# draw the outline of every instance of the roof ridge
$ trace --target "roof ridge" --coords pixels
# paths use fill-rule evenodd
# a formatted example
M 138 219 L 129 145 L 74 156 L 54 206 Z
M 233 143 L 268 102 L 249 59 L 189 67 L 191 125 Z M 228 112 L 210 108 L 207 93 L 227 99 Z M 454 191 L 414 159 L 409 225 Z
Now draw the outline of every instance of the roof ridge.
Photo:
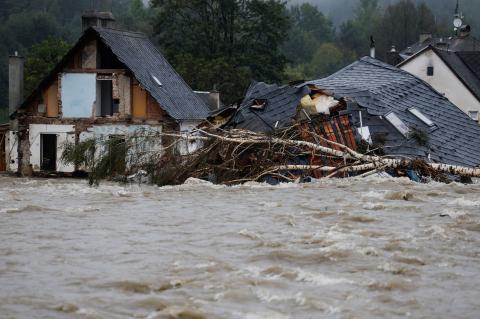
M 125 36 L 129 36 L 141 38 L 147 38 L 148 40 L 148 36 L 144 33 L 136 31 L 124 30 L 112 28 L 94 26 L 90 28 L 93 29 L 97 32 L 104 31 L 120 34 L 121 34 Z

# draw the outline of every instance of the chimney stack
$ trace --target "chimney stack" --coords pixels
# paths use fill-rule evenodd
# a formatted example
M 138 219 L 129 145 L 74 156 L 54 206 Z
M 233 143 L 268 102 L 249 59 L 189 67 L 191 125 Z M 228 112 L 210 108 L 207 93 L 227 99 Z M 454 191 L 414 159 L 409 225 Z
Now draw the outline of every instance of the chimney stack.
M 211 91 L 209 95 L 209 104 L 214 107 L 214 110 L 216 110 L 220 109 L 221 105 L 220 100 L 220 92 L 215 89 Z
M 421 44 L 428 40 L 432 39 L 432 33 L 421 33 L 419 37 L 419 41 Z
M 24 98 L 24 58 L 20 56 L 17 51 L 15 54 L 9 57 L 9 114 L 14 113 L 23 102 Z
M 386 57 L 387 61 L 386 62 L 391 65 L 395 66 L 402 62 L 402 59 L 399 53 L 394 45 L 393 44 L 391 50 L 387 52 Z
M 82 16 L 82 32 L 89 28 L 95 26 L 95 27 L 114 28 L 115 26 L 115 18 L 111 12 L 98 12 L 94 10 L 86 11 Z

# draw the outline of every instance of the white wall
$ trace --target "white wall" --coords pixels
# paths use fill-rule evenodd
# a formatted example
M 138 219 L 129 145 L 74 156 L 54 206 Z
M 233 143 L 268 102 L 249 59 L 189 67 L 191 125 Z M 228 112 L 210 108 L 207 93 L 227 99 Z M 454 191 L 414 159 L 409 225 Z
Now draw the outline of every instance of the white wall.
M 137 137 L 137 141 L 130 146 L 127 161 L 127 166 L 137 162 L 138 164 L 152 160 L 151 156 L 162 156 L 162 140 L 160 136 L 156 137 L 155 134 L 162 132 L 162 125 L 140 125 L 108 124 L 106 125 L 96 125 L 86 131 L 81 133 L 79 137 L 80 142 L 90 138 L 94 138 L 99 142 L 106 140 L 111 136 Z M 100 147 L 96 147 L 96 156 L 99 157 L 101 153 L 106 150 Z
M 177 147 L 178 152 L 182 155 L 187 155 L 192 153 L 199 149 L 204 145 L 201 141 L 192 141 L 186 142 L 186 141 L 183 143 L 179 143 Z M 191 133 L 196 127 L 202 123 L 202 121 L 188 120 L 184 121 L 182 121 L 178 124 L 180 124 L 180 132 L 183 133 Z
M 56 158 L 57 156 L 56 166 L 58 172 L 73 172 L 75 168 L 73 165 L 66 165 L 60 160 L 66 143 L 75 143 L 75 127 L 72 125 L 58 125 L 36 124 L 31 124 L 29 127 L 30 158 L 30 163 L 33 167 L 33 171 L 40 171 L 41 165 L 41 134 L 57 134 L 57 151 Z
M 403 65 L 400 68 L 420 78 L 429 84 L 439 92 L 443 94 L 454 104 L 468 115 L 468 111 L 480 111 L 480 102 L 457 77 L 450 69 L 440 58 L 436 53 L 431 50 L 427 50 Z M 427 76 L 427 67 L 431 66 L 434 66 L 434 76 Z

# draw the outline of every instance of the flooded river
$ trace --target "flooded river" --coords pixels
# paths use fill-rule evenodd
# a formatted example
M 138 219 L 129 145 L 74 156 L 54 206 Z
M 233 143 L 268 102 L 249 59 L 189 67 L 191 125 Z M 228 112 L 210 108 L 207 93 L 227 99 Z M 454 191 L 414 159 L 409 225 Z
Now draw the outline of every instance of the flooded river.
M 34 180 L 0 177 L 0 318 L 175 318 L 190 319 L 211 318 L 280 319 L 293 318 L 480 318 L 480 185 L 415 184 L 404 179 L 336 180 L 300 185 L 282 185 L 274 187 L 258 184 L 230 187 L 193 182 L 178 187 L 128 186 L 104 184 L 97 188 L 89 188 L 83 180 Z

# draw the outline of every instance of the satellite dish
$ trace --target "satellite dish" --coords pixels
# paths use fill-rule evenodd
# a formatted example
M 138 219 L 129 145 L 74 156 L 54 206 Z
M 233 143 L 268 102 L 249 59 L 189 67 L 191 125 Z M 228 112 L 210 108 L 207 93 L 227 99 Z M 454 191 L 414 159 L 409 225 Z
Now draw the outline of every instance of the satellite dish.
M 455 18 L 453 23 L 456 28 L 460 28 L 461 27 L 463 23 L 462 19 L 458 18 Z

